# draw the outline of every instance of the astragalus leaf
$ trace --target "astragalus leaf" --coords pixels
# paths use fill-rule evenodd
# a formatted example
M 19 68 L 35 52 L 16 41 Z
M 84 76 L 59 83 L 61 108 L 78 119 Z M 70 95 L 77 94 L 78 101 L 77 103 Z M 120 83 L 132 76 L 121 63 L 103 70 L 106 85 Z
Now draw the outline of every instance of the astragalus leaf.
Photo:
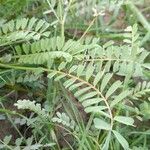
M 108 98 L 108 97 L 112 95 L 110 94 L 113 94 L 120 86 L 121 88 L 121 84 L 123 84 L 119 81 L 115 81 L 117 82 L 114 82 L 108 90 L 106 94 L 106 98 Z
M 120 102 L 125 98 L 131 94 L 131 92 L 127 90 L 125 91 L 124 91 L 114 98 L 115 99 L 111 102 L 110 107 L 113 107 Z
M 101 84 L 101 89 L 100 87 L 102 93 L 103 89 L 104 90 L 109 81 L 112 77 L 113 74 L 107 73 L 104 77 Z
M 112 131 L 116 138 L 122 146 L 124 149 L 125 150 L 129 150 L 129 145 L 126 139 L 118 132 L 114 130 Z
M 111 125 L 104 121 L 98 118 L 94 118 L 93 122 L 94 120 L 94 124 L 95 128 L 105 130 L 111 130 Z
M 114 120 L 127 125 L 133 126 L 134 122 L 134 119 L 130 117 L 122 116 L 116 116 L 115 115 Z

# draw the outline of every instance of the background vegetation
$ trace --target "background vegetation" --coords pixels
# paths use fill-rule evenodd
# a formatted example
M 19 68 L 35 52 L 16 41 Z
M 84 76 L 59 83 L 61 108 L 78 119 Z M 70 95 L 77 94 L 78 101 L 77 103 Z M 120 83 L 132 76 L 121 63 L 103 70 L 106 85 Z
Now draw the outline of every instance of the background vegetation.
M 150 149 L 150 96 L 150 64 L 149 60 L 150 34 L 150 0 L 86 0 L 82 1 L 78 0 L 0 0 L 0 107 L 0 149 L 5 150 L 109 150 L 119 150 L 123 149 L 128 150 L 146 150 Z

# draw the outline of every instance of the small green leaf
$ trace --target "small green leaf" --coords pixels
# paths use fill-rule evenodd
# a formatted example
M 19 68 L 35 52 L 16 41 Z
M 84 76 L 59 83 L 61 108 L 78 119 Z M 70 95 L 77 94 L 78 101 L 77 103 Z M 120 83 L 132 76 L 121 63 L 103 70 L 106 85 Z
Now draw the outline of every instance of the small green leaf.
M 130 44 L 132 43 L 132 41 L 128 39 L 124 39 L 123 42 Z
M 80 96 L 86 92 L 90 89 L 92 88 L 90 87 L 86 87 L 82 89 L 79 89 L 74 95 L 75 97 L 79 97 Z
M 113 93 L 121 86 L 121 82 L 119 81 L 115 81 L 117 82 L 113 83 L 109 89 L 106 94 L 106 98 L 107 98 Z
M 98 104 L 100 102 L 104 100 L 100 98 L 90 98 L 92 99 L 88 99 L 81 104 L 85 107 L 90 106 L 94 104 Z
M 93 63 L 89 63 L 87 67 L 86 74 L 86 81 L 88 81 L 91 77 L 93 74 L 95 67 L 94 68 Z
M 23 31 L 26 27 L 29 19 L 25 18 L 22 19 L 21 29 L 23 29 Z
M 62 50 L 65 51 L 66 51 L 72 46 L 73 42 L 73 40 L 71 39 L 66 42 L 65 43 L 65 44 Z
M 74 72 L 77 68 L 79 66 L 75 65 L 71 67 L 69 71 L 69 73 L 70 73 Z
M 58 81 L 66 76 L 66 74 L 62 74 L 58 76 L 53 80 Z
M 101 113 L 103 109 L 104 110 L 108 108 L 105 106 L 90 106 L 86 108 L 85 107 L 85 112 L 89 113 L 93 112 L 94 113 Z
M 102 92 L 108 83 L 111 78 L 113 74 L 107 73 L 104 77 L 101 84 L 101 89 L 100 87 L 101 92 Z
M 32 29 L 32 28 L 35 24 L 37 20 L 37 19 L 33 17 L 34 18 L 31 18 L 29 22 L 28 27 L 29 30 Z
M 30 50 L 30 46 L 27 44 L 23 44 L 22 47 L 25 54 L 29 54 Z
M 56 42 L 58 50 L 61 50 L 64 44 L 64 40 L 65 40 L 63 36 L 63 38 L 61 37 L 57 37 L 57 41 Z
M 110 72 L 111 65 L 111 61 L 107 61 L 104 68 L 105 72 Z
M 51 25 L 49 23 L 45 22 L 45 23 L 42 27 L 40 31 L 40 33 L 44 33 L 43 32 L 47 30 L 47 28 Z M 45 33 L 46 33 L 47 32 L 45 32 Z
M 97 92 L 93 91 L 94 92 L 90 92 L 85 94 L 79 98 L 80 103 L 81 102 L 87 99 L 94 97 L 96 94 L 97 96 Z
M 79 65 L 77 69 L 77 75 L 78 77 L 81 76 L 85 67 L 84 65 Z
M 48 36 L 52 33 L 49 31 L 42 33 L 43 36 L 48 37 L 50 37 Z
M 150 63 L 144 63 L 142 66 L 145 68 L 150 70 Z
M 126 139 L 118 132 L 114 130 L 113 131 L 113 132 L 116 138 L 125 150 L 129 150 L 129 145 Z
M 124 91 L 117 96 L 116 96 L 114 100 L 112 101 L 110 106 L 113 107 L 121 101 L 130 94 L 131 94 L 131 92 L 127 90 L 125 91 Z
M 134 119 L 130 117 L 120 116 L 115 116 L 114 119 L 115 120 L 121 123 L 128 125 L 133 126 L 134 120 Z
M 20 146 L 23 140 L 23 138 L 17 138 L 15 142 L 16 145 L 19 146 Z
M 39 31 L 37 30 L 42 29 L 40 28 L 44 25 L 45 21 L 41 20 L 39 20 L 35 28 L 35 31 Z
M 70 79 L 65 81 L 63 85 L 66 87 L 64 88 L 67 88 L 71 86 L 73 84 L 75 84 L 73 83 L 77 80 L 75 79 L 71 79 L 73 78 Z
M 15 25 L 14 20 L 11 20 L 8 25 L 10 31 L 12 32 L 14 29 Z
M 111 138 L 111 132 L 110 130 L 107 136 L 104 144 L 102 148 L 102 150 L 108 150 L 109 149 L 109 145 Z
M 17 54 L 20 55 L 22 54 L 22 50 L 20 46 L 16 46 L 15 49 Z
M 115 61 L 115 63 L 113 65 L 113 72 L 118 72 L 119 68 L 119 61 Z
M 54 77 L 57 73 L 58 72 L 53 72 L 47 75 L 49 76 L 46 76 L 50 79 Z
M 16 22 L 16 29 L 19 30 L 19 28 L 20 28 L 22 23 L 22 19 L 18 19 Z
M 8 136 L 5 136 L 4 140 L 3 140 L 6 145 L 9 144 L 10 141 L 12 137 L 12 135 Z
M 84 84 L 83 82 L 79 82 L 79 83 L 71 85 L 69 88 L 70 91 L 72 91 L 81 86 Z
M 107 130 L 111 130 L 111 128 L 110 124 L 109 124 L 106 122 L 98 118 L 94 118 L 94 124 L 95 128 L 100 129 Z
M 106 48 L 114 44 L 114 41 L 110 41 L 106 42 L 103 46 L 103 48 Z
M 104 71 L 102 72 L 98 72 L 98 73 L 95 77 L 93 84 L 95 86 L 96 86 L 98 82 L 99 82 L 102 77 L 104 73 Z
M 61 70 L 65 68 L 67 64 L 66 62 L 62 62 L 62 64 L 61 62 L 58 68 L 58 70 Z

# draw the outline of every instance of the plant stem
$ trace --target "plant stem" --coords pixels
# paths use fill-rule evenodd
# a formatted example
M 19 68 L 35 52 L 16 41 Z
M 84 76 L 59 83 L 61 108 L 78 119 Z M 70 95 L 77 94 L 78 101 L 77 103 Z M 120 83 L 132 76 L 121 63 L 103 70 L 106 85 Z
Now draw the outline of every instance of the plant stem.
M 102 91 L 100 91 L 93 85 L 88 82 L 87 82 L 84 80 L 73 75 L 63 72 L 49 69 L 45 68 L 40 68 L 44 71 L 49 72 L 50 72 L 54 71 L 59 74 L 64 74 L 71 78 L 74 78 L 79 81 L 82 82 L 86 85 L 92 88 L 92 89 L 98 93 L 98 95 L 102 97 L 106 106 L 107 106 L 108 111 L 110 116 L 111 124 L 111 130 L 113 126 L 113 115 L 110 107 L 108 103 L 106 98 L 105 98 L 101 92 Z M 8 64 L 4 64 L 0 63 L 0 67 L 7 68 L 17 69 L 22 70 L 34 70 L 41 69 L 39 68 L 28 67 L 22 66 L 16 66 Z
M 124 4 L 131 10 L 129 11 L 132 11 L 134 15 L 135 15 L 137 19 L 143 26 L 148 32 L 149 34 L 150 32 L 150 24 L 149 23 L 144 16 L 133 3 L 132 1 L 128 1 Z M 144 43 L 149 39 L 150 35 L 148 34 L 147 33 L 145 41 L 142 43 Z M 147 37 L 148 35 L 148 39 Z
M 59 22 L 60 20 L 57 14 L 53 8 L 53 7 L 49 1 L 50 0 L 47 0 L 48 5 L 49 5 L 51 10 L 57 19 Z
M 137 19 L 143 26 L 149 33 L 150 31 L 150 25 L 146 19 L 143 15 L 133 3 L 134 2 L 128 1 L 126 4 L 126 5 L 133 13 L 137 18 Z
M 20 136 L 20 137 L 24 138 L 20 131 L 19 131 L 17 127 L 13 121 L 11 117 L 7 112 L 6 115 L 8 119 L 14 128 Z M 2 102 L 0 102 L 0 106 L 1 105 L 4 110 L 5 108 Z
M 79 40 L 80 41 L 84 38 L 87 33 L 94 23 L 97 17 L 94 17 L 94 18 L 91 22 L 88 27 Z

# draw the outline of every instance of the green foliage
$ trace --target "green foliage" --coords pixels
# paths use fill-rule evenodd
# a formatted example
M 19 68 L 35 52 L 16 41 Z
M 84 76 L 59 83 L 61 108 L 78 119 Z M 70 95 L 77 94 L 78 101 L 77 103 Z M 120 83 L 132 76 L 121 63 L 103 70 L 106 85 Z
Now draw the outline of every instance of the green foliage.
M 38 40 L 42 37 L 48 37 L 50 33 L 50 31 L 47 31 L 47 30 L 50 25 L 50 24 L 43 20 L 42 19 L 40 20 L 33 17 L 34 18 L 29 19 L 27 18 L 23 18 L 15 20 L 12 20 L 8 22 L 3 24 L 0 28 L 0 46 L 5 46 L 9 45 L 14 42 L 16 43 L 16 42 L 21 40 L 22 41 L 27 41 L 32 39 L 34 40 Z
M 78 42 L 71 40 L 69 40 L 64 44 L 63 38 L 62 40 L 61 37 L 53 37 L 49 39 L 48 38 L 40 40 L 29 45 L 30 44 L 23 44 L 20 46 L 16 46 L 15 48 L 16 52 L 16 56 L 13 57 L 17 57 L 17 55 L 19 55 L 18 60 L 19 63 L 34 64 L 43 64 L 53 59 L 64 58 L 66 62 L 71 62 L 73 58 L 79 59 L 78 56 L 78 55 L 86 49 L 86 46 L 81 44 Z M 75 47 L 76 45 L 76 49 Z
M 77 2 L 73 0 L 67 1 L 47 1 L 39 2 L 38 5 L 45 6 L 42 12 L 44 16 L 40 19 L 33 17 L 8 20 L 3 20 L 0 25 L 0 105 L 2 105 L 0 119 L 8 118 L 19 135 L 21 137 L 12 141 L 10 135 L 0 140 L 0 149 L 45 149 L 60 150 L 71 149 L 88 150 L 139 149 L 141 148 L 146 149 L 150 148 L 146 122 L 149 118 L 150 83 L 148 73 L 149 75 L 150 64 L 148 60 L 149 56 L 149 51 L 142 47 L 143 43 L 141 40 L 143 35 L 140 26 L 140 33 L 138 23 L 123 29 L 123 35 L 119 43 L 115 41 L 115 38 L 110 40 L 102 37 L 98 38 L 100 32 L 98 28 L 101 27 L 101 33 L 106 32 L 114 33 L 110 30 L 118 15 L 122 6 L 127 4 L 123 1 L 99 1 Z M 74 27 L 72 26 L 73 31 L 68 30 L 67 26 L 72 24 L 80 13 L 81 19 L 76 20 L 79 21 L 91 19 L 91 22 L 83 33 L 80 30 L 76 29 L 82 33 L 81 38 L 79 33 L 73 35 Z M 9 98 L 19 110 L 11 111 L 6 108 L 3 104 Z M 113 11 L 112 18 L 106 23 L 103 16 L 108 11 Z M 23 1 L 16 12 L 20 12 L 20 9 L 25 7 L 25 1 Z M 12 0 L 7 5 L 17 5 L 17 1 Z M 141 128 L 137 122 L 145 121 Z M 89 31 L 92 26 L 97 29 L 93 29 L 94 33 Z M 23 124 L 27 131 L 21 131 Z M 94 15 L 90 12 L 93 5 Z M 95 5 L 96 4 L 101 7 L 100 11 Z M 143 132 L 141 136 L 135 133 Z M 50 9 L 45 10 L 48 5 Z M 3 116 L 5 112 L 7 117 Z M 85 10 L 81 9 L 85 6 Z
M 3 140 L 1 145 L 0 143 L 0 149 L 5 149 L 5 148 L 17 150 L 21 150 L 23 148 L 24 150 L 33 149 L 31 150 L 36 150 L 42 148 L 49 148 L 54 146 L 56 144 L 52 143 L 49 143 L 44 145 L 43 146 L 40 142 L 44 139 L 40 139 L 42 140 L 38 142 L 40 143 L 38 143 L 33 144 L 33 137 L 31 137 L 27 139 L 26 140 L 25 146 L 22 147 L 21 145 L 23 142 L 23 138 L 20 138 L 16 139 L 15 144 L 17 145 L 14 147 L 12 149 L 10 145 L 9 147 L 9 143 L 12 137 L 11 136 L 6 136 Z
M 55 122 L 61 123 L 65 126 L 66 126 L 72 129 L 73 130 L 75 130 L 76 125 L 75 127 L 75 121 L 74 120 L 70 120 L 70 118 L 64 113 L 57 112 L 57 114 L 56 112 L 57 117 L 53 117 L 52 120 L 55 124 Z
M 42 118 L 47 118 L 47 114 L 46 114 L 44 109 L 41 108 L 41 104 L 35 104 L 35 101 L 25 100 L 18 100 L 16 104 L 13 105 L 17 106 L 18 109 L 27 109 L 31 110 L 36 113 L 40 116 L 44 117 Z
M 0 18 L 4 17 L 3 18 L 7 17 L 5 18 L 9 19 L 9 17 L 12 17 L 19 14 L 22 10 L 23 8 L 24 10 L 26 3 L 27 5 L 27 0 L 19 1 L 21 0 L 1 0 L 0 3 Z

